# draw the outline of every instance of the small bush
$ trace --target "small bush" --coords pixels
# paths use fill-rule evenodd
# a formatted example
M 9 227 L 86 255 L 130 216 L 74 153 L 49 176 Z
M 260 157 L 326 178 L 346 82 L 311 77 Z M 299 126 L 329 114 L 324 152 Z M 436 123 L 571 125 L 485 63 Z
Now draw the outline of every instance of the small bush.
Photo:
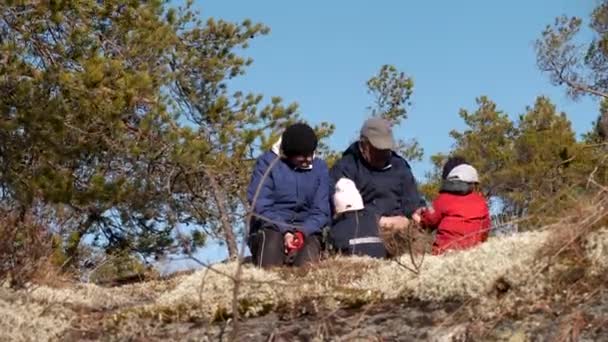
M 90 274 L 89 281 L 97 284 L 106 285 L 119 285 L 153 279 L 161 277 L 153 268 L 145 264 L 135 256 L 123 252 L 111 255 L 107 255 L 104 259 L 99 262 Z
M 414 225 L 408 229 L 404 230 L 381 229 L 380 234 L 381 238 L 383 239 L 388 252 L 391 257 L 398 257 L 411 252 L 415 255 L 418 255 L 430 252 L 433 239 L 433 235 L 416 225 Z
M 43 225 L 37 222 L 29 215 L 18 215 L 13 211 L 0 210 L 0 284 L 6 284 L 12 287 L 20 287 L 33 280 L 41 282 L 55 278 L 58 268 L 52 263 L 52 240 L 48 231 Z

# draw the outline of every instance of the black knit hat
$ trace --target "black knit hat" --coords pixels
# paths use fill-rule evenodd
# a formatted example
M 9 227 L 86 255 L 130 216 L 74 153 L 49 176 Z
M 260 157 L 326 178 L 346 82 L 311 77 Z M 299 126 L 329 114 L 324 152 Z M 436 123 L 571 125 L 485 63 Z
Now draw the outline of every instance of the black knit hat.
M 297 123 L 290 126 L 283 132 L 281 146 L 284 155 L 289 157 L 301 155 L 302 156 L 312 155 L 317 148 L 318 140 L 314 131 L 310 126 L 304 123 Z

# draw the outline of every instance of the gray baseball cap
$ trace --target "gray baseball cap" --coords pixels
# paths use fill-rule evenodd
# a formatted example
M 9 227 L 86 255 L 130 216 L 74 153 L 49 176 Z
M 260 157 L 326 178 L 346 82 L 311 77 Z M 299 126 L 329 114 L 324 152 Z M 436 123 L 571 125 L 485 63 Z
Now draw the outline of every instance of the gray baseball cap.
M 387 120 L 378 117 L 374 117 L 365 121 L 361 130 L 361 136 L 367 138 L 373 147 L 381 150 L 385 150 L 394 149 L 396 145 L 393 135 L 391 125 Z

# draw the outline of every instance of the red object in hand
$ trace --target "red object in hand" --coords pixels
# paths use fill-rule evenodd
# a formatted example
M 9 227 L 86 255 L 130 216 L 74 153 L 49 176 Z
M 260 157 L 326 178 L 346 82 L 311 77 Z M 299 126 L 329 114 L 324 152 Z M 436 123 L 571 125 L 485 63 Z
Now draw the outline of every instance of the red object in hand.
M 290 244 L 285 245 L 286 251 L 286 253 L 289 254 L 296 252 L 301 249 L 304 245 L 304 236 L 302 232 L 296 231 L 297 232 L 293 233 L 293 237 Z

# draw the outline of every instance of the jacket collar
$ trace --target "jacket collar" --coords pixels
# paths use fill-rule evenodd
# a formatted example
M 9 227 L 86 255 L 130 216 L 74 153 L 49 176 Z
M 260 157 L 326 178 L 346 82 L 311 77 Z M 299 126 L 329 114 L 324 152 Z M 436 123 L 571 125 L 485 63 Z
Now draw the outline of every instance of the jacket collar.
M 474 185 L 472 184 L 457 180 L 443 180 L 440 189 L 440 193 L 450 193 L 458 195 L 467 195 L 473 191 Z
M 391 169 L 392 167 L 392 160 L 395 155 L 393 151 L 391 157 L 388 163 L 385 167 L 379 169 L 375 168 L 368 164 L 364 157 L 363 156 L 360 149 L 359 141 L 357 141 L 351 145 L 344 153 L 344 155 L 352 154 L 356 156 L 356 158 L 360 159 L 362 163 L 366 165 L 368 168 L 381 171 L 385 171 Z

